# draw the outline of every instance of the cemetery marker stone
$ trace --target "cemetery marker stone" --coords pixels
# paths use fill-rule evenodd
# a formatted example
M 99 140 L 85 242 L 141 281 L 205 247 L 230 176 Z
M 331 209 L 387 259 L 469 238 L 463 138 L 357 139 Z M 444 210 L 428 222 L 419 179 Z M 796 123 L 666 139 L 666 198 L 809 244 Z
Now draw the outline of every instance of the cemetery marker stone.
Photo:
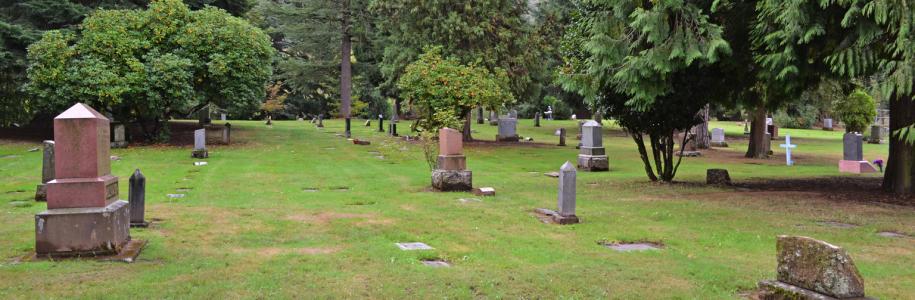
M 194 149 L 192 153 L 192 157 L 197 158 L 208 158 L 208 152 L 206 146 L 206 129 L 199 129 L 194 131 Z
M 438 155 L 436 168 L 432 172 L 432 187 L 441 191 L 468 191 L 472 190 L 472 172 L 466 169 L 466 158 L 463 154 L 462 133 L 454 129 L 448 128 L 443 128 L 439 130 L 439 146 L 440 154 Z
M 872 173 L 877 171 L 868 161 L 863 159 L 863 136 L 858 133 L 851 132 L 843 134 L 843 159 L 839 161 L 839 172 L 860 174 L 861 173 Z
M 777 242 L 777 280 L 763 281 L 759 283 L 762 299 L 865 299 L 864 282 L 852 259 L 844 249 L 825 242 L 806 237 L 796 236 L 779 236 Z
M 596 121 L 591 120 L 583 124 L 582 129 L 580 152 L 578 156 L 578 168 L 587 171 L 609 171 L 609 161 L 602 143 L 602 126 Z
M 126 140 L 125 125 L 120 123 L 116 123 L 113 127 L 113 134 L 111 144 L 111 148 L 125 148 L 129 145 Z
M 35 198 L 36 201 L 47 201 L 47 183 L 55 178 L 55 166 L 54 162 L 55 150 L 54 152 L 55 142 L 51 140 L 45 140 L 43 143 L 42 177 L 42 183 L 37 186 Z
M 558 128 L 559 141 L 558 146 L 566 146 L 566 129 L 564 128 L 560 128 L 559 130 Z
M 830 131 L 834 130 L 833 129 L 833 119 L 829 118 L 824 118 L 823 121 L 823 130 Z
M 518 142 L 520 138 L 516 132 L 517 128 L 517 119 L 512 117 L 509 115 L 500 117 L 498 121 L 498 133 L 496 137 L 496 142 Z
M 129 179 L 129 191 L 128 200 L 130 208 L 130 227 L 146 227 L 150 224 L 145 221 L 145 191 L 146 181 L 145 176 L 141 173 L 139 169 L 136 169 L 133 175 Z
M 558 213 L 553 215 L 554 222 L 561 224 L 570 224 L 579 223 L 579 220 L 575 213 L 576 201 L 576 181 L 577 173 L 576 168 L 568 161 L 561 166 L 559 174 L 558 205 Z
M 109 120 L 85 104 L 77 103 L 54 119 L 55 155 L 55 179 L 48 183 L 47 210 L 35 215 L 36 245 L 36 252 L 39 257 L 49 257 L 117 254 L 130 242 L 129 229 L 129 210 L 128 203 L 118 199 L 118 178 L 110 173 L 110 159 Z
M 871 128 L 871 132 L 867 142 L 870 144 L 879 144 L 883 143 L 883 127 L 879 125 L 872 125 Z
M 224 144 L 229 145 L 231 142 L 231 130 L 232 126 L 230 123 L 226 123 L 224 126 L 222 133 L 222 139 Z
M 384 120 L 383 115 L 379 114 L 378 117 L 378 132 L 384 132 L 384 128 L 383 123 Z
M 724 129 L 720 128 L 713 128 L 712 131 L 711 140 L 710 145 L 714 147 L 728 147 L 728 145 L 726 141 L 725 140 L 725 134 Z

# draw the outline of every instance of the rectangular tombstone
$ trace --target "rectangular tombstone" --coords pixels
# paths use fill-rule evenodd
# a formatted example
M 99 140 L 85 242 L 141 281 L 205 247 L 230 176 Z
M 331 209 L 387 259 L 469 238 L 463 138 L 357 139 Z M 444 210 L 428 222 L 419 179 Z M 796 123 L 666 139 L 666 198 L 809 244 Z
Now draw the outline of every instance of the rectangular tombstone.
M 146 184 L 145 177 L 137 168 L 134 173 L 129 180 L 129 192 L 128 196 L 130 217 L 130 224 L 134 227 L 145 227 L 149 224 L 145 220 L 145 188 Z
M 47 183 L 55 178 L 55 150 L 55 142 L 51 140 L 44 140 L 43 143 L 43 153 L 42 176 L 42 184 Z
M 501 116 L 498 121 L 498 130 L 497 141 L 518 141 L 519 138 L 517 132 L 517 119 L 506 116 Z
M 128 146 L 126 139 L 126 133 L 125 124 L 118 123 L 113 125 L 113 134 L 111 144 L 111 148 L 124 148 Z
M 823 129 L 826 130 L 832 130 L 833 128 L 833 119 L 829 118 L 825 118 L 823 121 Z
M 863 161 L 863 136 L 858 133 L 845 133 L 843 136 L 843 160 L 854 161 Z
M 882 143 L 883 139 L 883 127 L 879 125 L 872 125 L 871 128 L 870 137 L 869 135 L 868 143 L 873 144 L 878 144 Z
M 443 128 L 439 130 L 439 141 L 440 155 L 463 155 L 462 151 L 463 147 L 462 142 L 462 133 L 457 130 L 449 128 Z
M 222 136 L 223 143 L 227 145 L 231 143 L 231 129 L 232 125 L 230 123 L 226 123 L 223 129 Z
M 205 150 L 206 148 L 206 130 L 204 129 L 199 129 L 194 131 L 194 150 Z
M 590 147 L 597 148 L 602 147 L 602 126 L 594 120 L 590 120 L 582 125 L 582 147 Z
M 575 216 L 576 194 L 576 168 L 571 163 L 567 162 L 561 166 L 559 174 L 558 213 L 562 216 Z
M 725 142 L 725 134 L 724 129 L 720 128 L 713 128 L 712 131 L 712 142 Z

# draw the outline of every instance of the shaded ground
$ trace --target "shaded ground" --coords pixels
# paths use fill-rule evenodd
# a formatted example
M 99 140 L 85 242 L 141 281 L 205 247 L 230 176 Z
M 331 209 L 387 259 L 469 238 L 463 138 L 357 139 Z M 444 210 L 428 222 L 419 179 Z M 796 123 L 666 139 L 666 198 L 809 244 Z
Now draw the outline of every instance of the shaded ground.
M 885 203 L 909 206 L 915 206 L 915 200 L 911 197 L 903 197 L 885 192 L 881 189 L 882 178 L 874 177 L 837 177 L 782 179 L 769 179 L 735 183 L 736 187 L 755 191 L 778 192 L 801 192 L 810 193 L 826 200 L 833 201 L 868 202 Z

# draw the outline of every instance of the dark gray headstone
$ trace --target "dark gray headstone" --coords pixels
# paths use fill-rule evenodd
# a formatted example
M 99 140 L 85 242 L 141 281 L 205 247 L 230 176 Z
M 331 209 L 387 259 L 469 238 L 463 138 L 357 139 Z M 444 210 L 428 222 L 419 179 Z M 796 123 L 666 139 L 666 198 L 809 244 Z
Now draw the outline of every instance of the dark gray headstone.
M 126 132 L 125 125 L 121 123 L 112 124 L 112 138 L 110 148 L 124 148 L 128 146 L 126 139 Z
M 856 161 L 863 161 L 863 136 L 858 133 L 845 133 L 843 137 L 843 160 Z
M 37 185 L 35 196 L 35 201 L 47 201 L 47 188 L 46 183 L 54 179 L 55 175 L 54 156 L 55 142 L 51 140 L 45 140 L 43 143 L 42 177 L 41 184 Z
M 504 116 L 499 118 L 498 123 L 498 135 L 501 137 L 517 137 L 517 119 L 513 118 L 509 116 Z
M 566 146 L 566 132 L 565 128 L 561 128 L 558 130 L 559 136 L 559 146 Z
M 576 174 L 577 172 L 576 167 L 567 161 L 561 167 L 559 174 L 558 212 L 562 216 L 575 216 L 576 196 Z
M 128 197 L 130 214 L 130 225 L 134 227 L 145 227 L 149 224 L 145 220 L 145 186 L 146 181 L 145 177 L 138 168 L 136 170 L 129 180 L 129 199 Z

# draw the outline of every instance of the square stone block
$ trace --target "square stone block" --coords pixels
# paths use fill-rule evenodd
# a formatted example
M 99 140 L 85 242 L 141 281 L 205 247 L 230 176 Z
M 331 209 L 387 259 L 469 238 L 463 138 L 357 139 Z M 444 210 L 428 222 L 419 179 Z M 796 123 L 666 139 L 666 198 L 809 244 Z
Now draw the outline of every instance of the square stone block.
M 208 151 L 204 149 L 202 150 L 194 150 L 192 153 L 192 157 L 194 158 L 198 158 L 202 159 L 204 158 L 208 158 Z
M 503 136 L 497 135 L 496 137 L 496 141 L 499 142 L 517 142 L 521 139 L 520 138 L 518 135 L 508 136 Z
M 582 145 L 580 148 L 580 154 L 584 155 L 595 156 L 604 156 L 606 155 L 605 148 L 603 147 L 590 147 Z
M 437 167 L 438 169 L 447 170 L 466 170 L 466 157 L 463 155 L 438 155 Z
M 609 171 L 609 158 L 605 155 L 596 156 L 579 154 L 578 157 L 578 169 L 585 171 Z
M 118 178 L 110 174 L 105 176 L 96 178 L 85 178 L 57 179 L 50 181 L 47 185 L 47 205 L 48 209 L 68 208 L 105 207 L 118 199 Z
M 472 191 L 472 172 L 468 170 L 445 170 L 437 169 L 432 171 L 432 185 L 436 190 L 443 191 Z
M 35 218 L 36 246 L 36 253 L 40 256 L 88 256 L 116 254 L 129 242 L 129 207 L 127 201 L 116 201 L 105 207 L 93 208 L 81 208 L 51 209 L 37 214 Z
M 839 171 L 843 173 L 853 173 L 857 174 L 864 173 L 872 173 L 879 172 L 867 161 L 861 161 L 843 160 L 839 160 Z

